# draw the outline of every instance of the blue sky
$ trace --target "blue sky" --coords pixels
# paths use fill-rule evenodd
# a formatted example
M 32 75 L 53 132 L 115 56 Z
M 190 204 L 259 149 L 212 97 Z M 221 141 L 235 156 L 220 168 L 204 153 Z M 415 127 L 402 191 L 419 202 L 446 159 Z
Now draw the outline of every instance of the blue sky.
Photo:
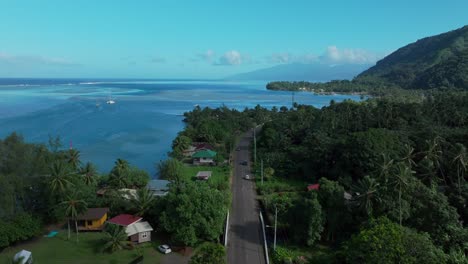
M 468 1 L 404 0 L 385 1 L 373 0 L 349 1 L 265 1 L 261 0 L 213 1 L 148 0 L 128 1 L 87 0 L 73 1 L 55 1 L 0 0 L 0 77 L 43 77 L 174 78 L 216 78 L 290 62 L 340 64 L 345 63 L 371 63 L 402 46 L 421 38 L 458 28 L 468 23 Z

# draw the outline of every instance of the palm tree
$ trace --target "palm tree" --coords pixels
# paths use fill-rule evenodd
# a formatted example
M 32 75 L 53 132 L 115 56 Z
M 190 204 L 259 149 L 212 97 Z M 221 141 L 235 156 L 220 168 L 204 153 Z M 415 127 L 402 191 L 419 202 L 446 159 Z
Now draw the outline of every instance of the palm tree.
M 119 189 L 121 188 L 125 188 L 128 184 L 128 171 L 124 169 L 121 167 L 117 167 L 111 172 L 109 181 L 112 186 Z
M 415 150 L 411 145 L 407 144 L 405 144 L 405 153 L 402 159 L 400 160 L 406 163 L 408 167 L 412 168 L 417 165 L 416 164 L 414 161 L 414 157 L 415 155 L 414 150 Z
M 69 150 L 66 155 L 67 162 L 71 167 L 75 172 L 79 167 L 81 163 L 80 158 L 80 153 L 78 150 L 74 149 L 69 149 Z
M 358 208 L 366 212 L 368 216 L 372 215 L 373 209 L 374 204 L 380 201 L 380 197 L 378 195 L 379 188 L 380 186 L 378 182 L 373 178 L 367 175 L 363 179 L 359 180 L 356 184 L 351 187 L 352 191 L 355 195 L 353 199 L 357 204 Z
M 59 161 L 55 161 L 49 168 L 50 172 L 49 177 L 50 177 L 49 181 L 49 185 L 53 193 L 57 192 L 64 193 L 69 186 L 73 185 L 69 178 L 70 178 L 70 174 L 69 170 L 65 164 L 63 162 Z
M 402 224 L 402 194 L 403 188 L 407 187 L 408 185 L 409 180 L 411 176 L 414 173 L 405 163 L 401 162 L 397 164 L 396 168 L 396 172 L 393 176 L 395 177 L 395 182 L 394 180 L 393 184 L 399 191 L 399 219 L 400 227 Z
M 89 186 L 89 185 L 93 185 L 96 183 L 96 179 L 95 174 L 96 176 L 96 169 L 92 163 L 88 162 L 87 162 L 85 166 L 80 169 L 79 173 L 83 178 L 85 184 Z
M 457 169 L 457 175 L 458 187 L 459 195 L 461 195 L 461 179 L 464 179 L 464 174 L 466 173 L 468 165 L 468 157 L 466 147 L 462 144 L 458 143 L 457 142 L 455 146 L 456 148 L 455 158 L 453 160 L 454 163 L 456 163 Z
M 117 250 L 120 250 L 124 248 L 127 248 L 131 247 L 131 243 L 132 242 L 128 241 L 128 237 L 125 231 L 124 227 L 122 227 L 117 225 L 107 224 L 104 233 L 105 235 L 106 243 L 104 243 L 102 247 L 102 251 L 108 251 L 113 252 Z
M 70 219 L 72 219 L 75 221 L 76 235 L 77 243 L 78 241 L 78 231 L 77 220 L 77 216 L 87 210 L 87 205 L 85 201 L 77 198 L 77 193 L 68 194 L 65 200 L 59 204 L 64 207 L 65 211 L 65 214 L 68 218 L 68 239 L 70 239 Z
M 441 166 L 440 161 L 442 154 L 441 148 L 440 144 L 443 138 L 437 137 L 432 140 L 433 141 L 426 140 L 426 143 L 428 147 L 428 149 L 422 153 L 425 155 L 423 159 L 427 161 L 429 169 L 437 171 L 438 169 L 442 175 L 444 182 L 446 183 L 445 175 L 444 174 Z
M 136 197 L 132 199 L 135 207 L 137 211 L 137 215 L 139 216 L 143 216 L 148 210 L 152 205 L 155 199 L 153 192 L 146 188 L 143 188 L 137 191 L 137 195 Z
M 382 164 L 379 164 L 378 175 L 381 180 L 382 178 L 385 184 L 386 184 L 388 180 L 390 171 L 393 168 L 394 164 L 394 160 L 389 158 L 390 157 L 386 154 L 382 154 Z
M 128 170 L 129 168 L 129 162 L 123 159 L 118 158 L 115 163 L 114 169 Z

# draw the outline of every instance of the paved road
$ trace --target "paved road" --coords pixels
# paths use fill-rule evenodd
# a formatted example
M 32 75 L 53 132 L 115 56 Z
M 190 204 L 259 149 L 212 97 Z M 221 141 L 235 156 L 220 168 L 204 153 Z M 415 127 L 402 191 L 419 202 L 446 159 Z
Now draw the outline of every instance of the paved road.
M 229 222 L 228 245 L 228 264 L 252 264 L 265 263 L 265 259 L 263 245 L 263 238 L 259 216 L 259 207 L 256 198 L 253 181 L 242 179 L 245 174 L 251 175 L 250 171 L 249 150 L 249 145 L 252 138 L 250 132 L 243 136 L 238 146 L 241 150 L 235 151 L 234 166 L 234 173 L 232 181 L 232 205 Z M 240 165 L 239 163 L 244 160 L 249 161 L 249 166 Z

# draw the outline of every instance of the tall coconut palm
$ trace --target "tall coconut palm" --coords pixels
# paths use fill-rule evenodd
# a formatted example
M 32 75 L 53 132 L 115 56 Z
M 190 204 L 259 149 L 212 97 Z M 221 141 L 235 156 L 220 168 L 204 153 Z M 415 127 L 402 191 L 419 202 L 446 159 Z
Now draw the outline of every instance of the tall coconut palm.
M 77 216 L 87 210 L 87 205 L 85 201 L 81 199 L 78 198 L 76 193 L 72 193 L 68 195 L 67 195 L 65 200 L 59 204 L 65 209 L 65 216 L 68 217 L 68 239 L 70 239 L 70 219 L 74 220 L 75 224 L 76 234 L 76 239 L 78 243 L 78 235 Z
M 123 159 L 118 158 L 115 163 L 114 169 L 128 170 L 129 168 L 129 162 Z
M 402 193 L 404 190 L 408 185 L 411 176 L 414 172 L 404 163 L 403 162 L 399 162 L 396 167 L 396 172 L 393 174 L 394 178 L 393 186 L 397 188 L 398 188 L 399 198 L 399 219 L 400 227 L 402 224 Z
M 56 161 L 50 166 L 49 171 L 49 185 L 52 192 L 55 193 L 59 192 L 60 193 L 64 193 L 69 186 L 73 185 L 71 181 L 70 180 L 70 171 L 66 164 L 60 161 Z
M 87 162 L 84 167 L 81 168 L 79 172 L 79 176 L 80 174 L 83 178 L 84 183 L 89 186 L 92 185 L 93 185 L 97 182 L 96 175 L 97 172 L 96 169 L 92 163 L 88 162 Z
M 468 157 L 466 148 L 463 144 L 457 143 L 456 142 L 455 148 L 456 146 L 455 158 L 454 156 L 453 162 L 456 164 L 457 168 L 457 175 L 458 187 L 459 195 L 461 195 L 461 183 L 462 179 L 464 179 L 464 174 L 466 173 L 468 165 Z
M 69 149 L 66 154 L 66 158 L 67 162 L 75 172 L 77 171 L 80 166 L 81 163 L 80 158 L 80 153 L 78 150 L 74 149 Z
M 374 205 L 380 201 L 380 197 L 378 195 L 380 184 L 374 179 L 369 176 L 365 176 L 364 178 L 360 180 L 355 184 L 351 188 L 353 193 L 355 194 L 353 198 L 354 202 L 356 202 L 357 206 L 362 210 L 369 216 L 371 216 L 373 212 Z
M 132 242 L 128 241 L 128 237 L 125 231 L 125 228 L 117 225 L 107 224 L 104 232 L 105 236 L 105 242 L 102 247 L 102 251 L 107 251 L 112 252 L 123 249 L 123 248 L 127 248 L 131 247 L 131 243 Z
M 139 190 L 138 189 L 136 197 L 133 198 L 133 204 L 135 207 L 138 216 L 143 216 L 148 210 L 152 205 L 155 199 L 153 192 L 146 188 L 143 188 Z
M 415 154 L 414 151 L 415 150 L 411 145 L 407 144 L 405 144 L 405 151 L 404 155 L 401 160 L 401 161 L 405 162 L 408 167 L 412 168 L 417 165 L 416 164 L 414 161 Z
M 440 146 L 442 139 L 443 138 L 437 137 L 430 141 L 426 139 L 427 149 L 427 150 L 423 152 L 424 156 L 424 159 L 428 165 L 429 169 L 431 169 L 435 173 L 438 169 L 439 170 L 442 176 L 444 182 L 446 183 L 445 175 L 444 174 L 441 165 L 440 160 L 442 155 L 441 146 Z
M 377 172 L 380 179 L 386 184 L 388 181 L 390 172 L 394 165 L 394 160 L 389 158 L 390 157 L 386 154 L 382 154 L 382 161 L 380 165 L 379 163 L 379 167 Z
M 111 173 L 109 179 L 109 183 L 114 187 L 119 189 L 121 188 L 125 188 L 128 184 L 128 171 L 120 167 L 116 167 Z

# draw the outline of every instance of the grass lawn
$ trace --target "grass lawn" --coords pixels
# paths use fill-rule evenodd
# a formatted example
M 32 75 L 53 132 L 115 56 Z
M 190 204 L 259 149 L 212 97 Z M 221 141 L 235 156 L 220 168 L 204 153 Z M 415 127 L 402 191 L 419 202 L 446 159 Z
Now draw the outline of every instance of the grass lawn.
M 230 167 L 226 166 L 222 167 L 214 166 L 189 166 L 187 165 L 183 167 L 183 174 L 185 178 L 191 180 L 196 181 L 196 174 L 200 171 L 212 171 L 212 175 L 211 176 L 208 180 L 208 184 L 213 187 L 216 188 L 221 185 L 226 184 L 228 184 L 229 180 L 230 171 Z
M 7 263 L 18 252 L 22 249 L 25 249 L 32 252 L 33 258 L 35 264 L 46 264 L 61 263 L 71 264 L 86 263 L 101 264 L 124 263 L 129 263 L 138 256 L 136 248 L 132 250 L 124 250 L 113 253 L 102 253 L 98 250 L 102 244 L 100 240 L 104 237 L 102 233 L 95 232 L 79 233 L 79 243 L 76 243 L 76 237 L 72 232 L 71 241 L 67 241 L 67 231 L 62 229 L 57 236 L 52 238 L 40 238 L 37 240 L 25 243 L 18 246 L 8 248 L 0 252 L 0 264 Z M 144 256 L 144 263 L 159 263 L 162 256 L 156 249 L 157 243 L 144 243 L 138 246 L 141 250 Z

